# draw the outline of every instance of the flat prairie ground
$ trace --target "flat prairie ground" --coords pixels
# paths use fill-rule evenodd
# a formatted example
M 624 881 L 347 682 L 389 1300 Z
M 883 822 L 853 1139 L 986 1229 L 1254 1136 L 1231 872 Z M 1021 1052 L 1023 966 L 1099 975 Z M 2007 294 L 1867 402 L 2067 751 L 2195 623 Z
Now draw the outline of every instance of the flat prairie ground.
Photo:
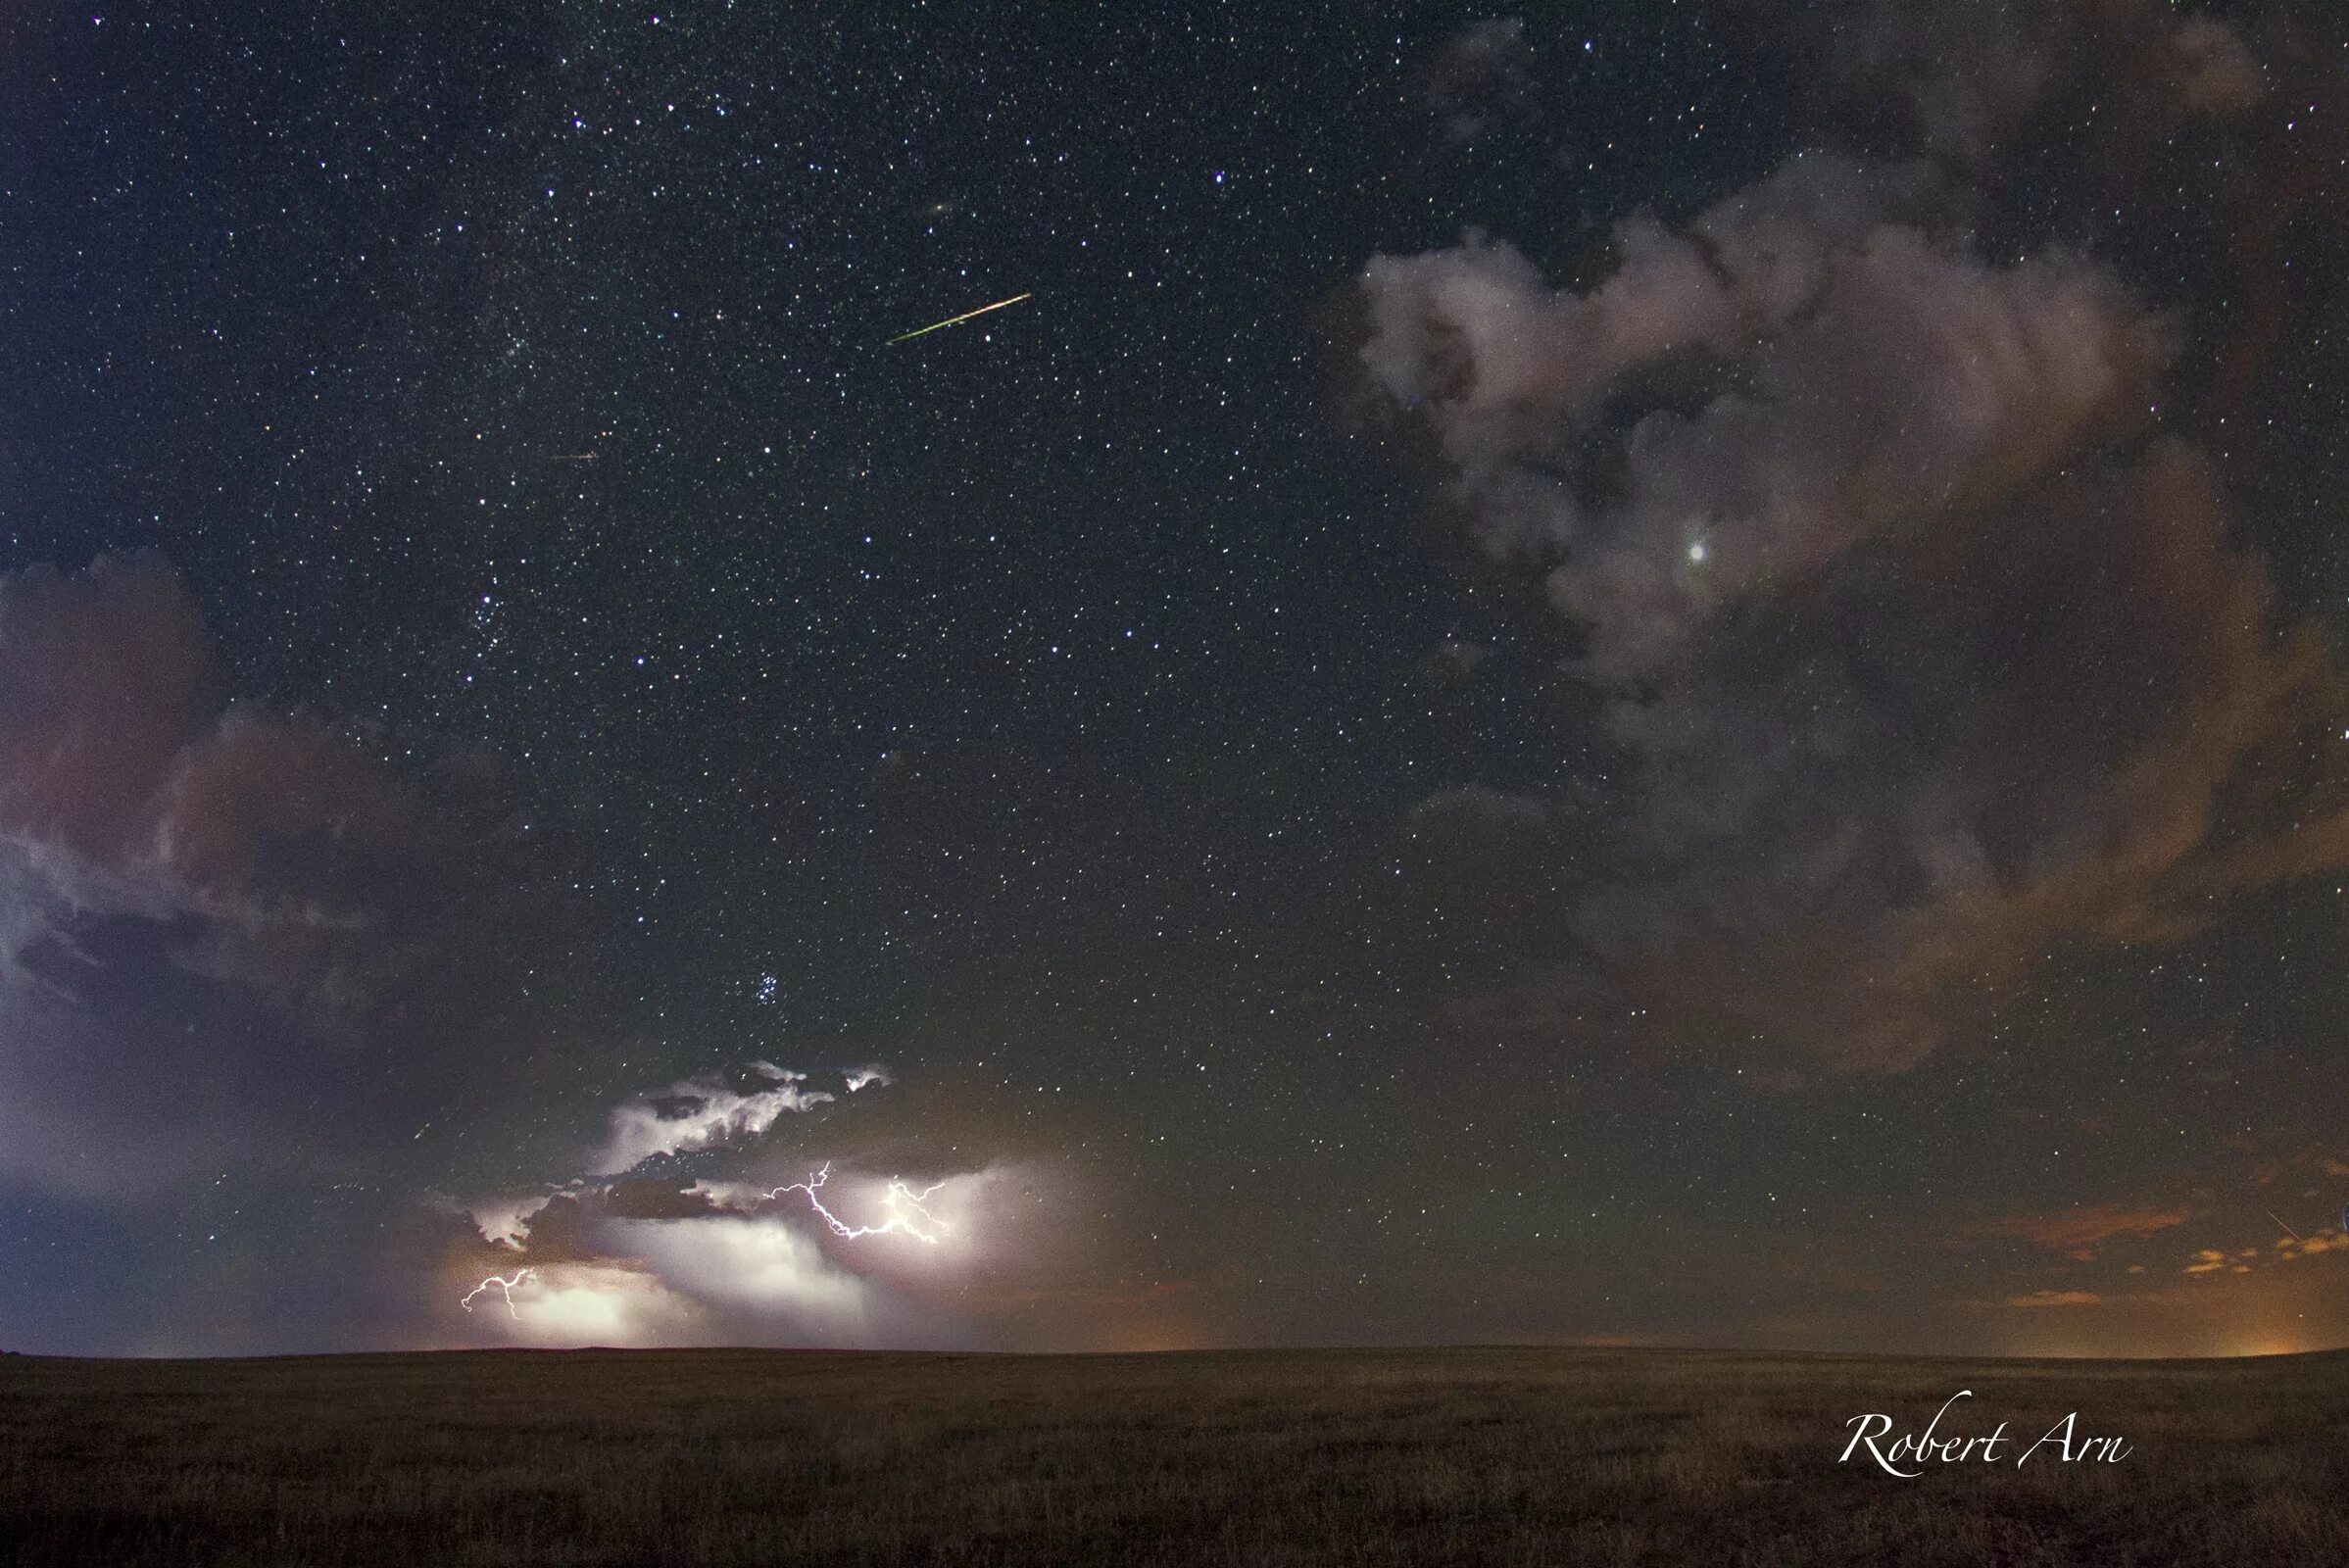
M 723 1350 L 428 1353 L 204 1361 L 109 1361 L 0 1356 L 0 1561 L 24 1563 L 641 1564 L 2349 1564 L 2349 1353 L 2226 1361 L 1989 1361 L 1643 1350 L 1457 1348 L 1038 1356 Z M 1909 1481 L 1841 1454 L 1852 1416 L 1879 1410 L 1915 1432 L 1961 1387 L 1940 1435 L 2010 1434 L 1995 1462 L 1934 1463 Z M 2120 1435 L 2130 1448 L 2118 1462 L 2058 1462 L 2051 1445 L 2018 1467 L 2015 1452 L 2077 1409 L 2079 1434 Z

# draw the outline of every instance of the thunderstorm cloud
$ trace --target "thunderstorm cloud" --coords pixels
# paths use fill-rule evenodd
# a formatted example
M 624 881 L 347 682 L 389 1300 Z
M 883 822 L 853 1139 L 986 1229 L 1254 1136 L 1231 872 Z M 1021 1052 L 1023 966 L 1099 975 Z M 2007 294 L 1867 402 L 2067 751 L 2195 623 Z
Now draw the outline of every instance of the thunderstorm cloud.
M 608 1135 L 581 1175 L 531 1193 L 508 1193 L 443 1206 L 464 1220 L 464 1232 L 448 1236 L 439 1274 L 454 1285 L 438 1311 L 449 1332 L 490 1341 L 551 1346 L 737 1344 L 964 1346 L 985 1342 L 979 1326 L 939 1302 L 984 1266 L 1002 1266 L 990 1253 L 989 1192 L 1011 1180 L 1042 1181 L 1039 1171 L 979 1149 L 932 1151 L 917 1185 L 871 1169 L 871 1152 L 893 1141 L 890 1115 L 872 1102 L 898 1096 L 890 1071 L 874 1063 L 838 1073 L 841 1093 L 809 1086 L 810 1074 L 757 1060 L 626 1098 L 611 1111 Z M 865 1156 L 842 1161 L 818 1150 Z M 865 1091 L 849 1106 L 849 1085 Z

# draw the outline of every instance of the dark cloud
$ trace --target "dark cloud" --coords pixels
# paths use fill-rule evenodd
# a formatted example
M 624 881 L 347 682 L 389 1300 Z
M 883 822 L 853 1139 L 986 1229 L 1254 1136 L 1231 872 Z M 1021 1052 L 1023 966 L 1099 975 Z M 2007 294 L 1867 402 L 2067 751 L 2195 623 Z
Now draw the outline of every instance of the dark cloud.
M 1816 593 L 1747 609 L 1665 676 L 1653 695 L 1612 704 L 1608 726 L 1638 760 L 1621 862 L 1638 868 L 1588 891 L 1580 930 L 1592 947 L 1658 987 L 1763 1028 L 1795 1026 L 1827 1054 L 1863 1065 L 1900 1065 L 1930 1048 L 1967 995 L 1992 1002 L 2066 940 L 2160 943 L 2198 931 L 2242 892 L 2349 861 L 2349 809 L 2327 752 L 2342 744 L 2349 696 L 2312 631 L 2277 626 L 2260 566 L 2226 548 L 2224 511 L 2202 459 L 2168 443 L 2094 478 L 2049 479 L 1943 538 L 1891 539 L 1842 562 Z
M 7 1106 L 0 1166 L 17 1179 L 82 1192 L 132 1192 L 215 1162 L 211 1149 L 232 1132 L 242 1146 L 287 1151 L 297 1128 L 369 1119 L 379 1110 L 352 1078 L 393 991 L 405 994 L 424 971 L 457 900 L 460 874 L 416 792 L 361 748 L 313 722 L 227 706 L 198 612 L 175 573 L 158 558 L 101 558 L 80 573 L 37 568 L 0 578 L 0 1103 Z
M 192 602 L 169 567 L 152 556 L 101 558 L 84 573 L 65 574 L 42 566 L 0 578 L 0 829 L 14 842 L 47 844 L 94 864 L 118 864 L 139 854 L 151 829 L 153 800 L 175 761 L 209 725 L 218 704 L 210 646 Z
M 1520 18 L 1483 20 L 1461 27 L 1439 50 L 1425 87 L 1426 104 L 1444 139 L 1457 145 L 1472 141 L 1493 121 L 1522 114 L 1531 106 L 1534 81 L 1534 54 Z
M 2262 73 L 2243 36 L 2220 19 L 2179 13 L 2164 0 L 2051 0 L 2025 6 L 2002 0 L 1863 0 L 1805 13 L 1798 24 L 1829 67 L 1833 83 L 1860 109 L 1896 105 L 1927 152 L 1964 165 L 1981 167 L 2029 118 L 2085 84 L 2093 89 L 2106 127 L 2130 135 L 2165 129 L 2193 118 L 2223 119 L 2246 109 L 2263 94 Z
M 0 838 L 21 870 L 7 957 L 16 962 L 43 937 L 71 944 L 68 915 L 124 914 L 188 921 L 183 957 L 192 971 L 307 991 L 328 1006 L 361 1001 L 347 941 L 376 921 L 390 875 L 421 868 L 425 842 L 418 804 L 410 790 L 353 745 L 312 724 L 221 706 L 208 643 L 192 602 L 169 567 L 153 556 L 100 560 L 77 575 L 37 568 L 0 579 Z
M 1641 216 L 1619 226 L 1615 272 L 1587 291 L 1549 287 L 1528 257 L 1476 235 L 1455 249 L 1373 260 L 1363 275 L 1371 325 L 1361 359 L 1373 384 L 1434 438 L 1444 475 L 1440 503 L 1485 555 L 1540 581 L 1583 650 L 1569 667 L 1594 696 L 1618 783 L 1601 836 L 1579 836 L 1570 914 L 1544 969 L 1596 962 L 1668 1017 L 1708 1016 L 1865 1069 L 1913 1063 L 1974 1005 L 1992 1004 L 2061 944 L 2173 941 L 2204 927 L 2250 890 L 2349 862 L 2349 800 L 2335 759 L 2349 740 L 2349 689 L 2314 630 L 2282 619 L 2261 562 L 2229 543 L 2229 511 L 2203 452 L 2160 432 L 2177 328 L 2097 258 L 2057 247 L 1991 258 L 1972 238 L 1973 193 L 1920 163 L 1879 167 L 1813 150 L 1678 227 Z M 2120 6 L 2061 10 L 2044 29 L 1990 24 L 1942 64 L 1960 85 L 1932 98 L 1952 128 L 2018 114 L 2046 74 L 2091 68 L 2073 45 L 2121 27 L 2135 44 L 2119 70 L 2176 69 L 2168 89 L 2218 109 L 2237 102 L 2250 68 L 2233 33 Z M 1468 788 L 1423 802 L 1412 823 L 1539 842 L 1558 816 L 1554 801 Z M 1884 40 L 1967 24 L 1968 7 L 1893 6 L 1864 13 Z

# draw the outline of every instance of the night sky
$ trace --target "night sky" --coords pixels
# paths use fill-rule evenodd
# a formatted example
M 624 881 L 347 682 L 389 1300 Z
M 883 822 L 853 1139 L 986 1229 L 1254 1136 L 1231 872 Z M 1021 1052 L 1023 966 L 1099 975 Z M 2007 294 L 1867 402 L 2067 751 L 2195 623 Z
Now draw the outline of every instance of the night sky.
M 2331 5 L 1938 0 L 1561 8 L 679 4 L 11 8 L 0 36 L 0 1348 L 99 1354 L 521 1344 L 878 1345 L 1058 1349 L 1489 1341 L 2128 1354 L 2234 1353 L 2348 1345 L 2349 593 L 2349 19 Z

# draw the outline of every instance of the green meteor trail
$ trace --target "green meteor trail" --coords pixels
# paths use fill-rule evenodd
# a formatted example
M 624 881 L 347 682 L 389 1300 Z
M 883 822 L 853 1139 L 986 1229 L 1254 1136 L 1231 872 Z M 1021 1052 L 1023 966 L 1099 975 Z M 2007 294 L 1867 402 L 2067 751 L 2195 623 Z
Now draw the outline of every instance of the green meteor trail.
M 887 341 L 892 345 L 905 341 L 945 327 L 951 326 L 987 313 L 1006 307 L 1032 297 L 1033 290 L 962 314 L 915 330 L 901 334 Z

